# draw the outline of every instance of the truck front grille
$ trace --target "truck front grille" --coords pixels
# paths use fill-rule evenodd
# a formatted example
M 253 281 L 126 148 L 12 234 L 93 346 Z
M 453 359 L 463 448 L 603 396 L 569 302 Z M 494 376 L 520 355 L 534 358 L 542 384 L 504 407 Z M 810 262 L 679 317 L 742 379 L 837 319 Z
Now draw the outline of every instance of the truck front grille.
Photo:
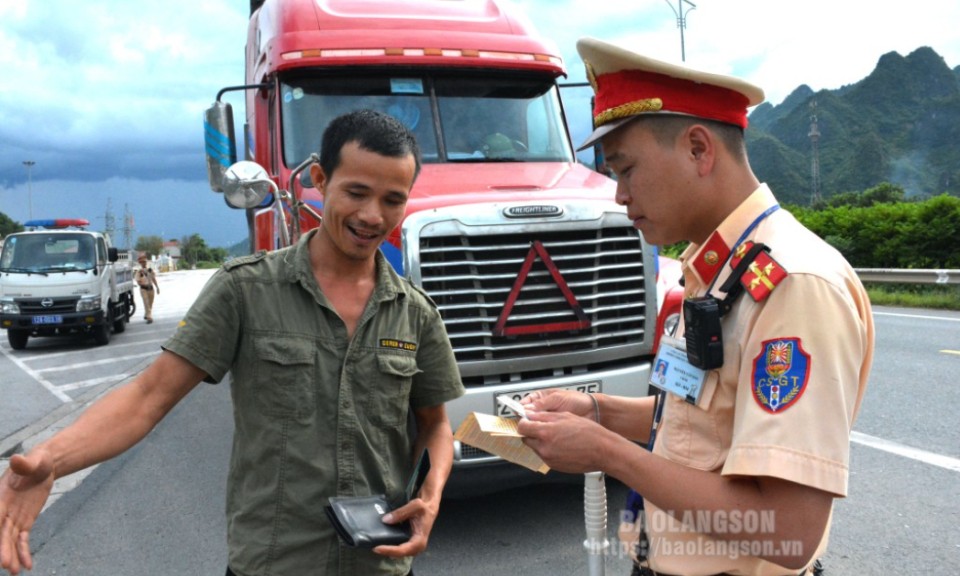
M 487 385 L 575 373 L 587 373 L 595 366 L 637 361 L 639 355 L 651 353 L 646 341 L 648 295 L 645 280 L 644 248 L 640 236 L 625 216 L 613 217 L 608 214 L 605 218 L 563 226 L 555 222 L 518 226 L 460 227 L 460 233 L 436 233 L 427 225 L 419 231 L 419 283 L 438 305 L 466 385 Z M 532 263 L 525 278 L 521 272 L 528 257 Z M 437 231 L 449 231 L 449 226 L 439 226 Z
M 21 314 L 53 314 L 70 313 L 75 312 L 79 297 L 70 297 L 68 298 L 55 298 L 51 299 L 39 298 L 31 298 L 15 299 L 19 306 Z M 48 305 L 44 305 L 45 300 Z

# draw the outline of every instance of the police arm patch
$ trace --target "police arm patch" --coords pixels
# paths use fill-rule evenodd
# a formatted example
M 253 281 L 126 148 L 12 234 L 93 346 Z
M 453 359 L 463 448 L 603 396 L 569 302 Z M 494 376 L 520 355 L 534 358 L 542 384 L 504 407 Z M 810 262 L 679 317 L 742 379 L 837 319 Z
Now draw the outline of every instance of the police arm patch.
M 752 391 L 754 399 L 762 409 L 772 414 L 781 413 L 799 401 L 806 388 L 810 373 L 811 358 L 802 348 L 800 338 L 784 337 L 764 341 L 761 345 L 761 352 L 754 358 L 752 373 Z

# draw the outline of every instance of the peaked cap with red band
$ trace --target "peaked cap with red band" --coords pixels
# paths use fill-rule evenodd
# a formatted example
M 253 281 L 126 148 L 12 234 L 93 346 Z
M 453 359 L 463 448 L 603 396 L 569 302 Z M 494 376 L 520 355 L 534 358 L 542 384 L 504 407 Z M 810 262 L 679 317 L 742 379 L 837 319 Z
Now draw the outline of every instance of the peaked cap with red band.
M 578 149 L 586 148 L 638 116 L 648 114 L 669 114 L 693 116 L 747 128 L 747 109 L 764 101 L 762 89 L 739 79 L 695 70 L 648 58 L 614 45 L 590 38 L 583 38 L 577 42 L 577 49 L 587 68 L 587 75 L 595 92 L 594 117 L 594 131 Z

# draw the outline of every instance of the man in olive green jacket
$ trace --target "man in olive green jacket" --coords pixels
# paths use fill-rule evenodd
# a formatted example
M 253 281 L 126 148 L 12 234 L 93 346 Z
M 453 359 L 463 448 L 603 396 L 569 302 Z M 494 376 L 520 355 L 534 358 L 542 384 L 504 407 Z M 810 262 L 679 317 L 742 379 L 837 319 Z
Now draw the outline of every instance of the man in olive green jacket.
M 28 536 L 55 479 L 115 456 L 137 443 L 201 381 L 218 382 L 230 371 L 236 429 L 227 492 L 229 575 L 252 576 L 271 574 L 408 574 L 413 556 L 424 550 L 439 509 L 441 494 L 453 462 L 452 433 L 443 403 L 464 394 L 451 347 L 438 312 L 430 299 L 398 276 L 379 252 L 379 246 L 402 219 L 409 194 L 420 168 L 416 139 L 397 121 L 383 114 L 361 110 L 335 119 L 324 133 L 320 162 L 311 167 L 313 182 L 324 195 L 324 222 L 290 248 L 231 261 L 211 279 L 158 359 L 137 378 L 97 402 L 72 425 L 23 456 L 14 456 L 0 483 L 0 565 L 14 574 L 33 567 Z M 410 522 L 413 537 L 403 544 L 364 550 L 343 547 L 322 511 L 329 496 L 359 496 L 382 493 L 399 504 L 415 456 L 425 447 L 433 465 L 418 495 L 383 518 L 388 523 Z M 411 435 L 407 421 L 411 411 L 417 430 Z

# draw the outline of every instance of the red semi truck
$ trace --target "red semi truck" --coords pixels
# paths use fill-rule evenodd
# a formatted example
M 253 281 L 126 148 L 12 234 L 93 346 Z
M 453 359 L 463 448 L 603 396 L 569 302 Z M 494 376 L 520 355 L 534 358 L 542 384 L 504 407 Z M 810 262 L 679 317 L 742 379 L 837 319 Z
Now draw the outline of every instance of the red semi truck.
M 566 74 L 559 51 L 521 16 L 494 0 L 253 0 L 246 46 L 246 84 L 224 88 L 204 117 L 210 185 L 233 207 L 246 210 L 252 250 L 282 248 L 319 223 L 323 202 L 307 176 L 325 126 L 333 117 L 357 108 L 373 108 L 396 116 L 414 132 L 422 148 L 423 168 L 412 192 L 404 222 L 381 248 L 397 271 L 425 290 L 438 305 L 454 348 L 467 394 L 447 407 L 455 428 L 470 411 L 503 412 L 494 397 L 506 393 L 518 398 L 538 388 L 561 387 L 626 395 L 646 395 L 657 325 L 656 256 L 614 200 L 615 182 L 576 161 L 557 85 Z M 232 110 L 220 97 L 228 90 L 246 90 L 245 161 L 237 165 Z M 495 474 L 499 459 L 473 448 L 457 445 L 455 479 L 476 464 Z

